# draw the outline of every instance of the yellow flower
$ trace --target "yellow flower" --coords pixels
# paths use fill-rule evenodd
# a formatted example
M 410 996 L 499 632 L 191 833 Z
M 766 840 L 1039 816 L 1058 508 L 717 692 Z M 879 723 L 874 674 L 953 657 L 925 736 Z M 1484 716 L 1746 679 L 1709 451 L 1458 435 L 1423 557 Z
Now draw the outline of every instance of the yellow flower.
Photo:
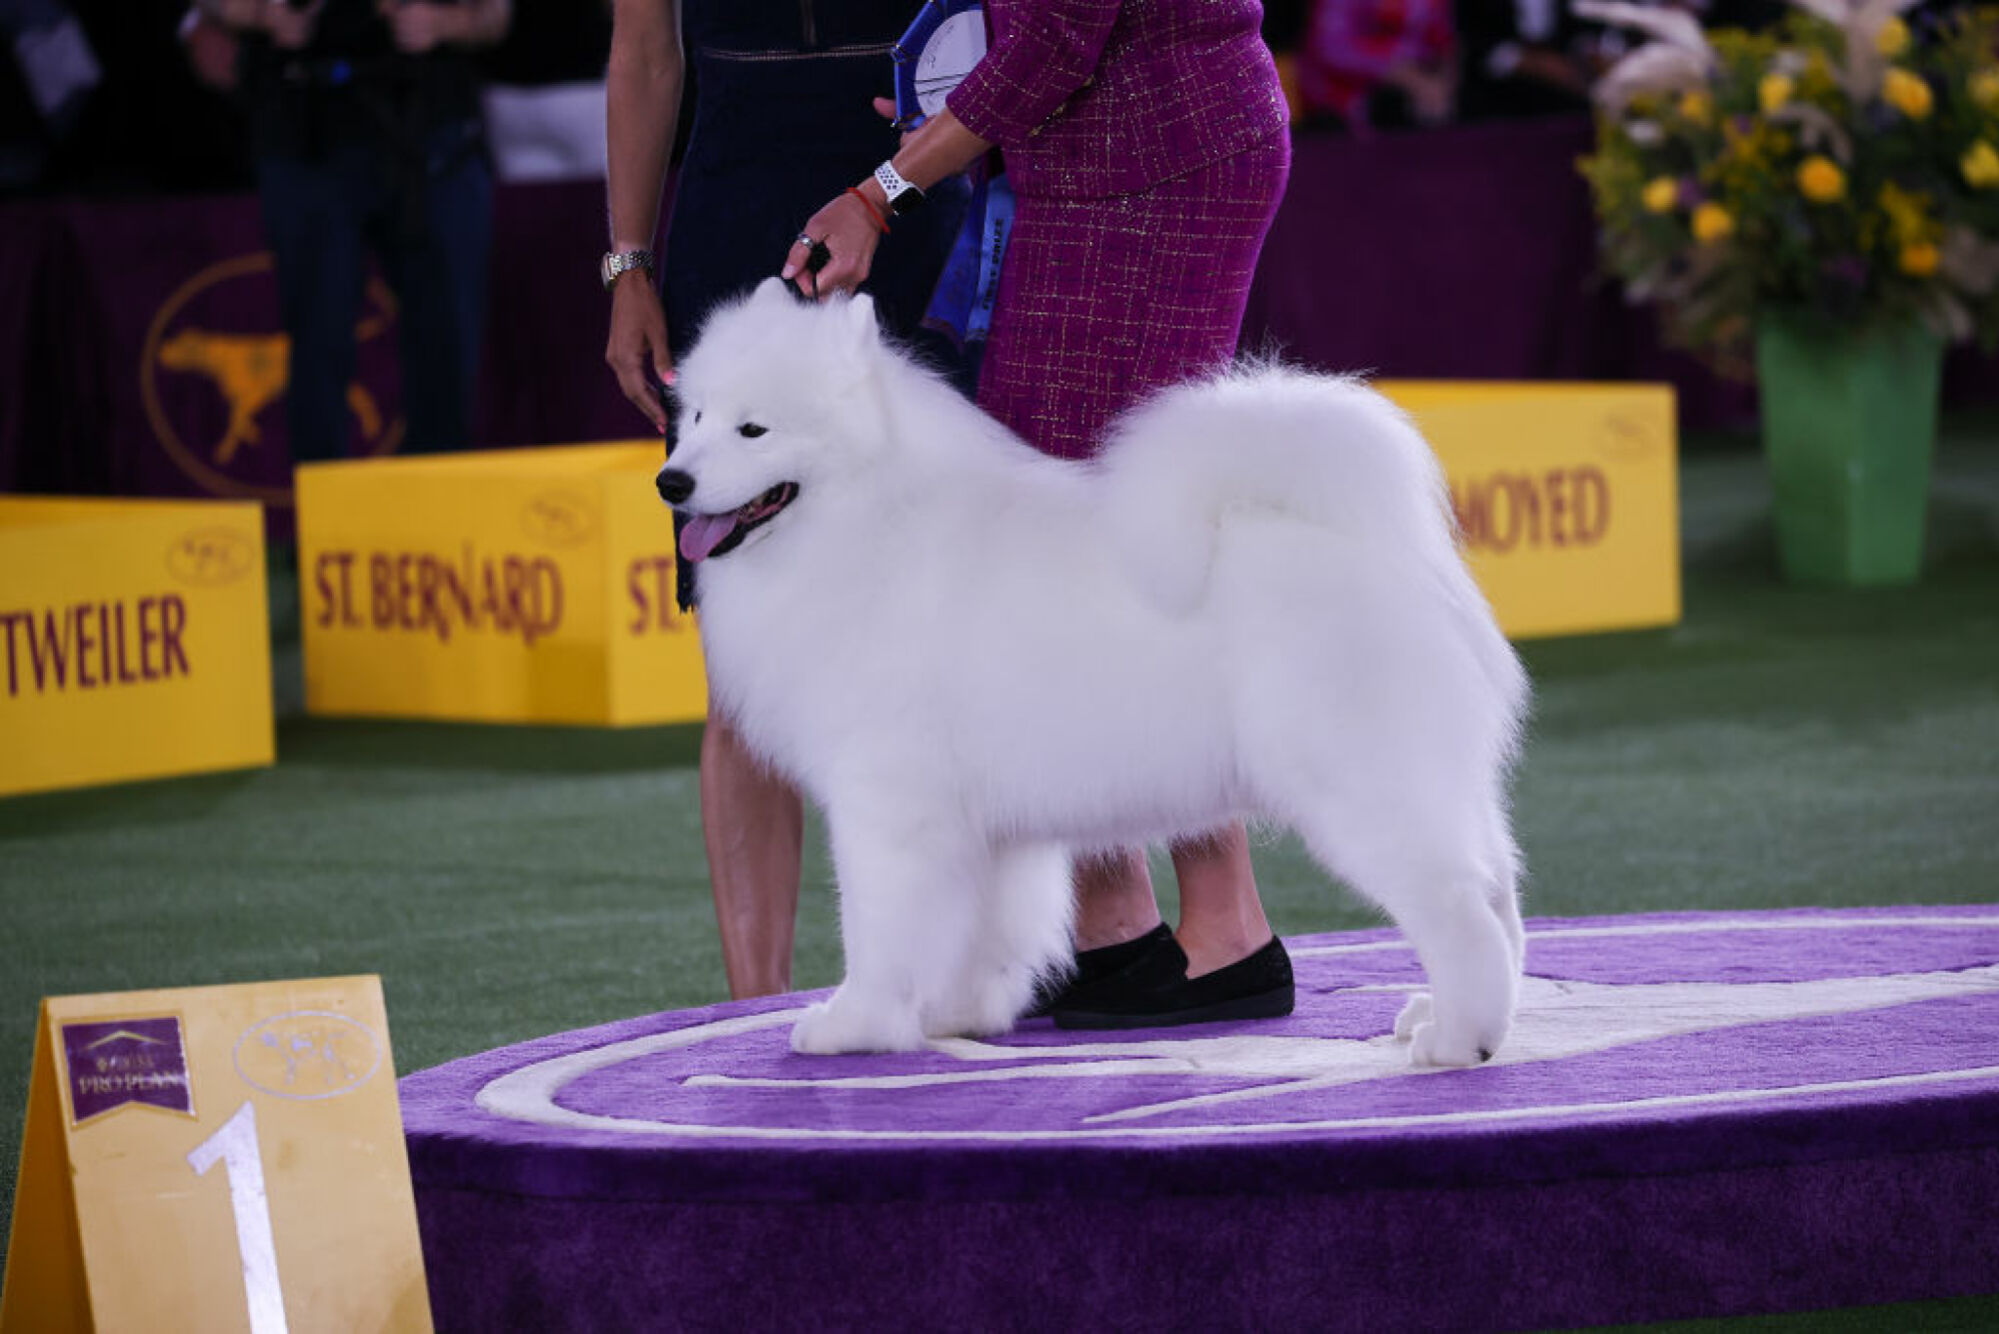
M 1825 156 L 1815 155 L 1806 159 L 1799 167 L 1796 178 L 1799 189 L 1806 198 L 1817 203 L 1829 203 L 1840 199 L 1845 191 L 1845 177 L 1840 168 Z
M 1988 113 L 1999 114 L 1999 67 L 1988 67 L 1976 71 L 1968 81 L 1968 89 L 1975 104 Z
M 1999 151 L 1988 141 L 1978 140 L 1964 155 L 1959 164 L 1965 181 L 1975 188 L 1983 189 L 1999 186 Z
M 1910 119 L 1919 120 L 1926 118 L 1933 110 L 1933 94 L 1927 82 L 1914 72 L 1897 67 L 1889 69 L 1884 77 L 1881 93 L 1883 99 Z
M 1916 277 L 1927 277 L 1936 273 L 1940 264 L 1940 253 L 1937 246 L 1928 242 L 1915 242 L 1901 246 L 1897 264 L 1903 273 Z
M 1758 86 L 1759 103 L 1764 114 L 1773 114 L 1789 102 L 1795 90 L 1795 81 L 1788 75 L 1774 71 L 1762 77 Z
M 1641 194 L 1641 202 L 1647 211 L 1657 214 L 1662 214 L 1672 211 L 1678 200 L 1679 189 L 1677 181 L 1673 177 L 1661 176 L 1647 183 Z
M 1705 126 L 1711 122 L 1713 107 L 1712 98 L 1705 91 L 1696 89 L 1683 93 L 1679 99 L 1678 110 L 1682 118 L 1692 123 Z
M 1936 228 L 1927 211 L 1931 202 L 1927 195 L 1905 191 L 1891 182 L 1882 185 L 1877 197 L 1881 212 L 1889 221 L 1895 243 L 1904 247 L 1934 241 Z
M 1905 23 L 1898 17 L 1890 16 L 1876 32 L 1875 47 L 1880 54 L 1892 59 L 1902 54 L 1910 45 L 1910 32 Z
M 1721 240 L 1734 231 L 1734 220 L 1731 214 L 1722 206 L 1711 201 L 1699 204 L 1692 217 L 1692 231 L 1697 240 L 1705 245 Z
M 1823 107 L 1830 107 L 1839 96 L 1841 85 L 1824 53 L 1819 51 L 1812 51 L 1805 68 L 1798 77 L 1797 95 L 1802 99 Z

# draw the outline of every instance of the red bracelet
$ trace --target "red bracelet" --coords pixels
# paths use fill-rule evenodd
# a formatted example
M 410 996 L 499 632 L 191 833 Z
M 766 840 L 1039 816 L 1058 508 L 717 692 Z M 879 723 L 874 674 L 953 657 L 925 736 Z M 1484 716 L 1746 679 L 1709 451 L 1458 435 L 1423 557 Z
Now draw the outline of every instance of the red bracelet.
M 890 230 L 887 220 L 858 187 L 850 186 L 844 192 L 860 201 L 874 219 L 882 233 L 887 234 Z

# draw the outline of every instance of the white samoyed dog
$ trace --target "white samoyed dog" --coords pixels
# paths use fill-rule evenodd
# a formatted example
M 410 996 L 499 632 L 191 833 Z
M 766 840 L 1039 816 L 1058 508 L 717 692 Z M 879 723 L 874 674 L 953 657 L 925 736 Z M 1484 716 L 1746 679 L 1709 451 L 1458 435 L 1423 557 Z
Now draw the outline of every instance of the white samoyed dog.
M 1356 380 L 1250 368 L 1161 392 L 1117 421 L 1099 459 L 1084 464 L 1042 456 L 881 338 L 866 297 L 806 305 L 774 279 L 714 315 L 680 368 L 679 441 L 657 484 L 687 519 L 680 556 L 699 565 L 699 625 L 713 699 L 751 748 L 822 807 L 840 891 L 845 980 L 794 1026 L 792 1047 L 811 1053 L 913 1050 L 933 1037 L 1004 1032 L 1027 1005 L 1036 982 L 1071 959 L 1073 855 L 1209 831 L 1239 818 L 1288 824 L 1327 871 L 1385 909 L 1414 946 L 1430 982 L 1395 1024 L 1417 1064 L 1466 1066 L 1490 1058 L 1511 1025 L 1524 949 L 1506 788 L 1530 694 L 1524 671 L 1460 558 L 1439 464 L 1409 419 Z

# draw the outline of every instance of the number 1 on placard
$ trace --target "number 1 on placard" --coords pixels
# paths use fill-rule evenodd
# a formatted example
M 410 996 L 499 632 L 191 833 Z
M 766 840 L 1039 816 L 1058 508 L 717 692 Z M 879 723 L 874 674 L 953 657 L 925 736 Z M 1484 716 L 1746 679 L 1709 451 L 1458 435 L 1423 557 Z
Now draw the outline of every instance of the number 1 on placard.
M 186 1156 L 196 1175 L 204 1175 L 217 1160 L 223 1161 L 228 1182 L 247 1299 L 251 1334 L 288 1334 L 253 1106 L 246 1100 L 222 1127 Z

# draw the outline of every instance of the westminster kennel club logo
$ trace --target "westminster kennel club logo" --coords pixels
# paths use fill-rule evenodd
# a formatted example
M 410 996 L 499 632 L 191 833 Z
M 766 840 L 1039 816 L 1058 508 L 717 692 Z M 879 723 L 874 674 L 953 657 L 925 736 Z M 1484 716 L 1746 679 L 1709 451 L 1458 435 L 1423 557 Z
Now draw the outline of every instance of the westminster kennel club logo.
M 266 1019 L 241 1035 L 233 1050 L 232 1061 L 242 1081 L 267 1094 L 294 1101 L 319 1101 L 355 1093 L 377 1073 L 383 1062 L 383 1043 L 365 1023 L 332 1011 L 291 1011 Z
M 288 378 L 289 340 L 279 327 L 272 259 L 265 251 L 214 263 L 194 274 L 162 303 L 149 328 L 139 363 L 140 390 L 149 423 L 160 445 L 181 472 L 211 494 L 290 504 L 282 405 Z M 360 350 L 357 378 L 347 387 L 346 402 L 353 424 L 352 452 L 369 456 L 392 452 L 400 444 L 405 425 L 380 385 L 393 382 L 393 337 L 398 308 L 386 285 L 377 277 L 368 283 L 355 335 Z
M 1291 939 L 1300 997 L 1296 1015 L 1281 1021 L 1118 1035 L 1057 1031 L 1042 1020 L 990 1041 L 940 1040 L 919 1054 L 871 1057 L 802 1057 L 789 1052 L 786 1038 L 804 997 L 726 1005 L 564 1035 L 478 1087 L 473 1099 L 486 1114 L 567 1133 L 673 1139 L 1022 1142 L 1130 1138 L 1195 1141 L 1279 1135 L 1359 1136 L 1404 1129 L 1443 1134 L 1505 1125 L 1621 1121 L 1999 1090 L 1999 907 L 1680 915 L 1531 922 L 1525 983 L 1515 1030 L 1494 1062 L 1471 1070 L 1414 1070 L 1389 1029 L 1407 994 L 1423 986 L 1420 966 L 1398 934 L 1378 931 Z

